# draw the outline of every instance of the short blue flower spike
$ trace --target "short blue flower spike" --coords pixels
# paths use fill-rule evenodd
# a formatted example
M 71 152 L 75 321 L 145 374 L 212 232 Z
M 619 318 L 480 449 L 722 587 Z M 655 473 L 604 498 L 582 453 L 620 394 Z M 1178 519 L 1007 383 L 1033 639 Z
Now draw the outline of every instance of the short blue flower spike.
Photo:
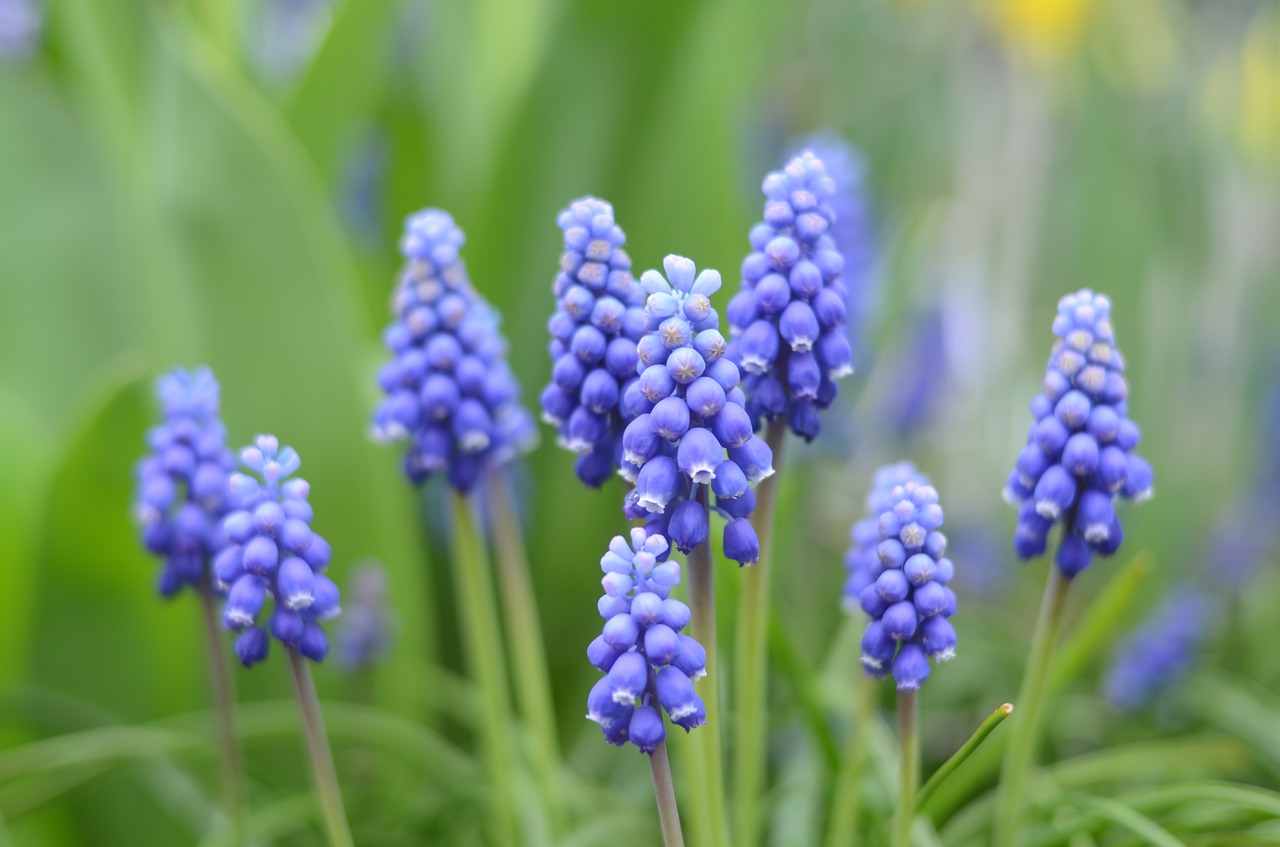
M 1050 527 L 1059 522 L 1065 527 L 1054 561 L 1069 580 L 1089 566 L 1094 553 L 1110 557 L 1120 546 L 1124 532 L 1112 505 L 1116 496 L 1140 502 L 1152 496 L 1153 475 L 1150 465 L 1134 452 L 1140 437 L 1138 426 L 1127 417 L 1128 388 L 1124 375 L 1124 360 L 1115 345 L 1108 298 L 1087 289 L 1061 298 L 1052 330 L 1057 337 L 1041 391 L 1030 404 L 1035 421 L 1005 487 L 1005 498 L 1019 510 L 1013 545 L 1018 556 L 1027 560 L 1046 552 Z
M 626 236 L 614 220 L 612 207 L 606 201 L 584 196 L 559 214 L 558 223 L 564 233 L 564 250 L 553 289 L 558 305 L 547 326 L 552 336 L 549 349 L 553 364 L 552 379 L 541 395 L 542 419 L 557 427 L 559 445 L 577 454 L 576 472 L 585 485 L 598 488 L 618 467 L 622 452 L 622 430 L 633 417 L 621 399 L 636 378 L 637 343 L 646 331 L 643 310 L 645 294 L 630 273 L 631 260 L 623 249 Z
M 648 295 L 643 313 L 647 332 L 638 345 L 639 379 L 631 385 L 623 399 L 634 418 L 624 431 L 622 472 L 635 480 L 623 512 L 631 519 L 647 518 L 650 530 L 664 534 L 685 554 L 706 540 L 710 531 L 706 505 L 715 494 L 714 507 L 729 519 L 723 535 L 724 554 L 744 565 L 758 561 L 759 542 L 748 520 L 755 501 L 751 486 L 773 473 L 771 449 L 753 433 L 737 366 L 725 356 L 727 346 L 718 329 L 718 316 L 708 298 L 720 288 L 720 275 L 711 269 L 698 273 L 692 260 L 670 254 L 663 262 L 667 277 L 655 270 L 646 271 L 639 281 Z
M 1161 691 L 1175 684 L 1190 667 L 1207 636 L 1211 601 L 1194 587 L 1186 586 L 1170 596 L 1144 624 L 1126 638 L 1117 649 L 1114 661 L 1103 679 L 1103 691 L 1108 701 L 1121 711 L 1134 711 L 1146 705 Z
M 469 492 L 487 471 L 533 446 L 537 432 L 527 412 L 519 404 L 519 386 L 506 361 L 506 342 L 500 332 L 497 314 L 472 286 L 459 252 L 465 236 L 445 211 L 430 209 L 409 217 L 401 246 L 406 262 L 393 303 L 395 319 L 383 336 L 394 357 L 379 373 L 379 383 L 387 396 L 374 415 L 372 434 L 379 441 L 409 441 L 404 463 L 406 474 L 416 485 L 441 472 L 458 491 Z
M 227 509 L 228 476 L 234 466 L 234 457 L 225 445 L 225 428 L 219 418 L 219 387 L 208 367 L 189 371 L 179 368 L 159 379 L 155 388 L 163 407 L 164 421 L 148 432 L 149 453 L 137 463 L 134 513 L 141 527 L 143 542 L 147 550 L 165 561 L 158 583 L 159 593 L 168 598 L 186 586 L 212 588 L 209 563 L 221 542 L 217 525 Z
M 307 500 L 311 486 L 303 479 L 289 477 L 301 467 L 298 455 L 290 446 L 281 448 L 275 436 L 261 435 L 241 452 L 241 463 L 255 475 L 234 473 L 229 486 L 235 509 L 227 514 L 221 524 L 224 545 L 214 560 L 214 573 L 220 587 L 228 591 L 222 619 L 226 628 L 240 633 L 236 646 L 237 655 L 246 668 L 266 658 L 270 635 L 315 662 L 323 661 L 329 649 L 328 641 L 320 623 L 339 614 L 339 589 L 324 573 L 331 556 L 330 545 L 310 528 L 314 511 Z M 274 606 L 268 619 L 264 610 L 268 598 Z
M 742 265 L 742 288 L 727 307 L 732 339 L 729 356 L 746 374 L 743 384 L 753 425 L 786 417 L 793 432 L 811 442 L 821 430 L 819 410 L 827 408 L 837 395 L 836 380 L 853 372 L 851 349 L 846 332 L 847 290 L 841 278 L 845 263 L 831 234 L 836 215 L 828 202 L 837 191 L 822 162 L 810 151 L 793 158 L 783 170 L 768 174 L 762 186 L 766 197 L 764 220 L 750 231 L 751 252 Z
M 862 585 L 858 597 L 859 606 L 872 618 L 862 640 L 862 663 L 867 674 L 878 679 L 892 673 L 899 691 L 915 691 L 930 674 L 929 658 L 940 662 L 954 657 L 957 637 L 949 619 L 956 609 L 956 597 L 948 586 L 954 576 L 954 565 L 946 555 L 947 540 L 940 530 L 944 518 L 936 490 L 908 462 L 882 469 L 869 500 L 870 508 L 884 507 L 876 520 L 875 560 L 860 561 L 853 574 Z M 885 491 L 881 486 L 895 479 L 906 480 Z M 861 550 L 871 542 L 867 537 Z
M 649 755 L 665 740 L 665 730 L 658 707 L 665 711 L 672 722 L 688 731 L 706 723 L 705 706 L 691 684 L 705 675 L 706 651 L 696 640 L 682 632 L 690 622 L 690 607 L 669 595 L 680 580 L 680 565 L 666 558 L 670 544 L 662 535 L 634 527 L 630 533 L 630 543 L 622 536 L 615 536 L 601 560 L 604 593 L 597 607 L 605 622 L 601 635 L 588 646 L 587 655 L 592 664 L 605 674 L 590 691 L 587 717 L 599 724 L 608 743 L 620 746 L 629 741 Z
M 929 480 L 909 460 L 881 467 L 875 472 L 872 489 L 867 493 L 865 516 L 853 524 L 850 534 L 851 545 L 844 556 L 847 576 L 842 596 L 842 608 L 849 613 L 861 610 L 860 593 L 873 582 L 880 566 L 877 549 L 880 542 L 879 517 L 894 505 L 890 498 L 894 489 L 912 482 L 926 486 Z

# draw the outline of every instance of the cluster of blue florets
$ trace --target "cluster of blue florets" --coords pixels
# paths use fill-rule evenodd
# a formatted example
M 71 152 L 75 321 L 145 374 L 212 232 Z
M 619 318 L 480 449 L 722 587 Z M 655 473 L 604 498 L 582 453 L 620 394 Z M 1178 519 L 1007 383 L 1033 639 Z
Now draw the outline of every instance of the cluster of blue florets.
M 862 663 L 867 674 L 880 679 L 891 672 L 900 691 L 916 690 L 930 674 L 929 657 L 940 662 L 954 657 L 957 636 L 949 620 L 956 607 L 956 597 L 948 585 L 954 574 L 954 565 L 946 556 L 947 539 L 939 530 L 944 520 L 936 489 L 922 481 L 912 479 L 893 488 L 884 502 L 892 504 L 878 516 L 877 561 L 869 563 L 868 582 L 859 595 L 861 608 L 872 618 L 862 640 Z
M 446 212 L 430 208 L 409 218 L 400 248 L 407 261 L 393 302 L 395 320 L 383 336 L 395 358 L 381 369 L 379 381 L 387 396 L 374 415 L 373 434 L 378 440 L 410 440 L 403 467 L 415 485 L 438 473 L 445 473 L 452 487 L 468 492 L 489 468 L 505 462 L 531 445 L 536 433 L 531 420 L 519 403 L 519 387 L 506 362 L 506 343 L 499 331 L 496 313 L 472 286 L 459 253 L 465 237 Z
M 1158 693 L 1175 682 L 1191 665 L 1208 634 L 1210 599 L 1194 587 L 1187 586 L 1171 595 L 1141 627 L 1126 638 L 1117 649 L 1114 661 L 1103 680 L 1103 690 L 1108 701 L 1119 710 L 1130 711 L 1144 706 Z
M 335 656 L 339 664 L 349 670 L 359 670 L 373 666 L 385 657 L 393 642 L 394 621 L 388 602 L 388 579 L 385 569 L 377 562 L 369 562 L 358 567 L 347 583 L 347 598 L 343 613 L 343 625 L 337 635 Z
M 809 151 L 791 160 L 783 170 L 768 174 L 763 184 L 766 201 L 763 220 L 749 233 L 752 250 L 742 264 L 742 290 L 730 301 L 727 311 L 733 338 L 731 357 L 746 373 L 744 386 L 753 423 L 786 417 L 793 432 L 811 441 L 821 429 L 819 410 L 831 405 L 837 394 L 836 380 L 852 372 L 852 352 L 845 328 L 847 291 L 840 277 L 845 263 L 830 233 L 836 217 L 828 202 L 836 190 L 821 161 Z
M 240 633 L 234 649 L 246 668 L 266 658 L 269 644 L 268 629 L 258 624 L 268 597 L 274 602 L 268 626 L 270 635 L 313 661 L 323 661 L 330 646 L 320 623 L 339 614 L 339 589 L 323 572 L 332 556 L 328 542 L 310 528 L 314 510 L 307 501 L 311 488 L 304 479 L 289 477 L 301 467 L 298 455 L 291 447 L 281 448 L 275 436 L 261 435 L 240 453 L 242 463 L 261 478 L 239 473 L 232 474 L 229 488 L 236 508 L 223 518 L 221 529 L 227 545 L 215 556 L 214 573 L 219 585 L 228 592 L 222 619 L 227 628 Z
M 147 437 L 149 452 L 137 465 L 137 489 L 134 510 L 142 530 L 143 543 L 148 551 L 163 558 L 164 564 L 158 582 L 159 593 L 168 598 L 187 585 L 203 589 L 211 588 L 209 563 L 221 542 L 217 524 L 227 509 L 227 480 L 235 459 L 225 445 L 225 428 L 219 418 L 219 387 L 210 369 L 202 368 L 189 372 L 180 368 L 159 379 L 155 388 L 163 407 L 164 421 L 150 430 Z
M 633 417 L 621 400 L 637 373 L 637 343 L 645 332 L 644 293 L 631 274 L 631 260 L 623 248 L 626 236 L 614 220 L 612 207 L 602 200 L 584 196 L 559 214 L 558 223 L 564 233 L 564 251 L 561 257 L 561 269 L 553 285 L 558 307 L 549 322 L 552 380 L 541 395 L 542 419 L 557 427 L 560 445 L 579 455 L 575 470 L 586 486 L 599 487 L 620 464 L 622 430 Z
M 746 565 L 759 557 L 759 540 L 747 518 L 756 503 L 752 485 L 773 473 L 771 449 L 753 432 L 737 366 L 725 355 L 727 344 L 718 330 L 718 316 L 708 297 L 720 288 L 720 274 L 710 269 L 698 274 L 692 260 L 672 255 L 663 260 L 667 278 L 655 270 L 645 271 L 640 282 L 649 295 L 643 311 L 647 333 L 638 343 L 639 379 L 629 387 L 623 400 L 635 418 L 624 431 L 622 471 L 635 480 L 624 511 L 630 519 L 647 518 L 650 529 L 664 534 L 685 554 L 709 539 L 708 488 L 715 496 L 715 507 L 729 519 L 722 538 L 725 556 Z
M 928 478 L 907 460 L 882 467 L 875 472 L 872 489 L 867 493 L 865 516 L 853 524 L 850 533 L 851 545 L 845 553 L 846 580 L 842 594 L 842 608 L 850 613 L 861 609 L 861 592 L 874 581 L 882 569 L 877 548 L 881 541 L 879 526 L 880 515 L 894 507 L 891 498 L 894 489 L 912 482 L 923 485 L 928 483 Z
M 664 709 L 672 722 L 688 731 L 706 723 L 705 706 L 691 684 L 705 675 L 706 651 L 699 642 L 682 632 L 690 620 L 690 607 L 669 595 L 680 580 L 679 563 L 667 558 L 669 543 L 662 535 L 635 528 L 630 531 L 630 545 L 625 537 L 615 536 L 601 560 L 604 593 L 597 606 L 605 622 L 602 633 L 586 650 L 591 663 L 605 674 L 590 691 L 587 717 L 599 724 L 608 743 L 620 746 L 629 741 L 649 755 L 665 740 L 666 731 L 658 706 Z
M 1133 451 L 1141 438 L 1139 428 L 1127 416 L 1128 387 L 1124 375 L 1124 360 L 1115 345 L 1108 298 L 1086 289 L 1061 298 L 1052 330 L 1057 337 L 1041 392 L 1030 404 L 1035 420 L 1005 488 L 1006 499 L 1020 506 L 1014 541 L 1015 552 L 1024 559 L 1044 554 L 1050 528 L 1061 521 L 1065 529 L 1054 561 L 1065 576 L 1073 577 L 1090 565 L 1093 553 L 1112 555 L 1121 544 L 1124 532 L 1112 505 L 1116 495 L 1139 502 L 1151 496 L 1153 475 L 1150 465 Z

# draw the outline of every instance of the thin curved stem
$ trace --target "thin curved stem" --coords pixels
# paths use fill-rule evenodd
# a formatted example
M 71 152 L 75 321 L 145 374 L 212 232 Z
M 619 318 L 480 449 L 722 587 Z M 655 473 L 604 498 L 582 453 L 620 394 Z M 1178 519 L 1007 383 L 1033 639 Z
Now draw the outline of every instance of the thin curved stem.
M 240 744 L 235 725 L 234 706 L 235 702 L 234 685 L 227 667 L 227 657 L 218 620 L 217 600 L 211 588 L 204 586 L 199 591 L 204 637 L 207 647 L 213 708 L 219 744 L 224 800 L 231 825 L 234 844 L 244 844 L 243 813 L 243 769 Z
M 1014 708 L 1012 704 L 1006 703 L 996 709 L 978 728 L 953 756 L 940 766 L 926 782 L 917 795 L 917 808 L 923 808 L 934 791 L 976 751 L 997 726 L 1013 713 Z
M 455 582 L 461 618 L 465 656 L 481 695 L 483 712 L 481 741 L 489 783 L 493 790 L 492 808 L 499 843 L 510 845 L 519 843 L 513 814 L 515 797 L 511 751 L 515 750 L 510 717 L 510 703 L 498 617 L 495 606 L 490 567 L 482 533 L 473 513 L 471 498 L 451 489 L 454 529 L 453 533 Z
M 666 746 L 663 741 L 650 757 L 652 776 L 665 847 L 683 847 L 684 843 Z
M 706 806 L 701 812 L 710 820 L 713 847 L 729 847 L 730 843 L 725 805 L 721 732 L 722 728 L 719 690 L 721 683 L 711 549 L 709 540 L 692 549 L 687 556 L 690 591 L 690 602 L 694 635 L 706 650 L 707 683 L 702 693 L 707 715 L 707 724 L 694 732 Z M 706 509 L 708 499 L 707 486 L 697 486 L 697 501 Z
M 291 647 L 287 649 L 295 693 L 302 715 L 306 739 L 314 777 L 331 845 L 335 847 L 353 847 L 354 843 L 349 828 L 328 740 L 308 660 Z
M 892 844 L 896 847 L 909 847 L 911 840 L 911 831 L 915 816 L 917 787 L 919 782 L 920 758 L 917 706 L 917 691 L 899 691 L 897 697 L 897 714 L 901 754 L 900 785 L 897 810 L 894 820 Z
M 1025 789 L 1035 757 L 1050 666 L 1070 582 L 1056 566 L 1051 566 L 1032 642 L 1028 663 L 1017 701 L 1022 711 L 1020 720 L 1013 725 L 1002 766 L 998 802 L 994 822 L 996 847 L 1014 847 L 1022 817 Z
M 757 502 L 751 519 L 761 544 L 758 563 L 743 569 L 736 645 L 735 694 L 736 720 L 734 733 L 736 844 L 753 847 L 759 839 L 761 795 L 765 787 L 765 765 L 767 741 L 767 642 L 770 601 L 769 578 L 771 571 L 779 469 L 782 465 L 786 430 L 786 420 L 779 419 L 766 424 L 765 439 L 772 451 L 774 474 L 759 483 L 756 490 Z

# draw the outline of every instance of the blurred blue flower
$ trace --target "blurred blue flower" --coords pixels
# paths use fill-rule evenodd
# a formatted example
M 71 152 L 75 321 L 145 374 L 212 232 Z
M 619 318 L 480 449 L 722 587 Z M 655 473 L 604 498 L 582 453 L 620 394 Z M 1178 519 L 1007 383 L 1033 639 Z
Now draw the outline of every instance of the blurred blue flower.
M 637 346 L 639 378 L 627 390 L 623 399 L 634 418 L 623 433 L 621 471 L 636 483 L 623 510 L 630 519 L 647 518 L 650 529 L 665 535 L 685 554 L 707 540 L 710 528 L 703 485 L 715 495 L 715 506 L 729 521 L 723 536 L 724 555 L 745 565 L 758 560 L 759 542 L 748 520 L 755 501 L 751 486 L 773 473 L 771 449 L 753 433 L 736 366 L 726 355 L 726 344 L 718 329 L 718 317 L 708 298 L 720 288 L 720 275 L 712 269 L 698 273 L 692 260 L 670 254 L 664 261 L 667 278 L 655 270 L 645 271 L 640 281 L 648 296 L 643 312 L 647 331 Z
M 879 406 L 887 430 L 897 439 L 908 441 L 925 429 L 935 420 L 949 378 L 944 316 L 942 310 L 935 305 L 923 309 L 910 320 L 905 344 L 894 361 L 888 365 L 889 374 L 885 382 L 892 388 Z
M 637 375 L 637 343 L 645 332 L 644 293 L 630 273 L 631 261 L 624 249 L 625 234 L 615 222 L 611 205 L 591 196 L 572 202 L 557 218 L 564 235 L 564 250 L 553 289 L 558 305 L 547 326 L 552 338 L 549 349 L 553 364 L 552 379 L 541 395 L 542 419 L 558 428 L 560 446 L 578 454 L 576 472 L 585 485 L 598 488 L 621 462 L 623 428 L 633 417 L 621 400 Z
M 877 486 L 894 478 L 907 480 L 885 493 L 873 490 L 874 506 L 889 504 L 878 516 L 876 556 L 861 573 L 864 585 L 859 594 L 859 605 L 872 619 L 862 639 L 862 663 L 867 674 L 878 679 L 892 673 L 899 690 L 914 691 L 931 674 L 928 659 L 947 661 L 955 655 L 956 633 L 949 620 L 956 610 L 956 597 L 948 586 L 954 575 L 954 564 L 946 557 L 947 539 L 939 530 L 944 520 L 936 490 L 907 463 L 889 467 L 877 476 Z
M 263 75 L 274 81 L 283 82 L 295 76 L 310 60 L 322 41 L 331 19 L 331 0 L 256 0 L 251 9 L 249 32 L 250 52 Z
M 231 476 L 229 490 L 235 509 L 223 518 L 221 528 L 224 544 L 214 560 L 214 576 L 227 595 L 223 613 L 224 626 L 239 633 L 235 650 L 246 668 L 266 658 L 269 643 L 267 633 L 313 661 L 321 662 L 328 653 L 329 643 L 320 623 L 339 614 L 339 589 L 324 573 L 332 554 L 328 542 L 310 528 L 314 510 L 308 502 L 310 485 L 301 478 L 289 478 L 301 467 L 297 452 L 290 447 L 281 448 L 275 436 L 261 435 L 240 453 L 241 463 L 257 476 L 236 473 Z M 268 620 L 262 621 L 266 600 L 272 600 L 273 609 Z
M 410 441 L 404 462 L 405 473 L 415 485 L 438 473 L 445 473 L 453 488 L 468 493 L 487 471 L 533 446 L 537 431 L 529 414 L 519 404 L 519 386 L 506 361 L 506 342 L 499 330 L 497 314 L 472 286 L 459 253 L 465 238 L 446 212 L 430 208 L 409 218 L 400 246 L 406 261 L 393 302 L 394 321 L 384 333 L 384 341 L 395 357 L 379 372 L 379 383 L 387 396 L 374 415 L 372 433 L 376 441 Z
M 211 588 L 209 561 L 220 545 L 218 523 L 227 510 L 228 476 L 234 466 L 234 457 L 225 445 L 225 428 L 219 418 L 219 387 L 210 369 L 201 367 L 189 372 L 179 367 L 157 381 L 156 392 L 163 405 L 164 421 L 150 430 L 147 437 L 149 453 L 137 463 L 134 513 L 140 525 L 145 548 L 165 561 L 158 583 L 159 593 L 168 598 L 185 586 Z
M 679 563 L 667 558 L 669 543 L 662 535 L 634 527 L 630 532 L 630 543 L 622 536 L 615 536 L 601 560 L 604 594 L 598 602 L 598 609 L 605 622 L 602 633 L 588 646 L 587 655 L 592 664 L 605 674 L 593 687 L 588 698 L 588 718 L 599 724 L 608 743 L 620 746 L 629 740 L 648 755 L 665 739 L 665 730 L 657 706 L 666 712 L 672 722 L 688 731 L 706 723 L 706 708 L 691 684 L 705 675 L 706 651 L 696 640 L 682 632 L 691 619 L 689 606 L 669 596 L 671 591 L 681 580 Z
M 346 670 L 358 670 L 373 666 L 383 659 L 391 647 L 395 623 L 388 605 L 388 579 L 384 567 L 376 562 L 366 562 L 358 567 L 348 580 L 342 627 L 338 630 L 336 659 Z
M 15 62 L 25 60 L 35 52 L 43 26 L 43 11 L 37 0 L 0 0 L 0 62 L 10 61 Z
M 807 151 L 764 179 L 763 188 L 766 198 L 763 221 L 750 230 L 751 252 L 742 264 L 742 288 L 730 301 L 727 311 L 733 337 L 729 356 L 747 375 L 743 381 L 753 425 L 786 417 L 793 432 L 811 441 L 821 429 L 819 410 L 827 408 L 837 395 L 835 380 L 852 372 L 852 352 L 845 328 L 847 288 L 841 278 L 845 263 L 830 232 L 836 217 L 828 202 L 837 189 L 818 157 Z
M 1043 555 L 1051 526 L 1062 521 L 1065 529 L 1054 560 L 1064 575 L 1070 579 L 1089 566 L 1094 552 L 1108 557 L 1120 547 L 1124 532 L 1112 505 L 1116 495 L 1139 502 L 1152 496 L 1152 469 L 1135 451 L 1141 432 L 1127 416 L 1127 390 L 1123 358 L 1115 346 L 1109 298 L 1085 289 L 1060 299 L 1052 331 L 1057 336 L 1041 392 L 1030 404 L 1035 420 L 1005 488 L 1005 498 L 1019 508 L 1013 548 L 1022 559 Z
M 1134 711 L 1146 705 L 1161 691 L 1175 684 L 1194 662 L 1197 653 L 1207 637 L 1211 601 L 1193 586 L 1183 586 L 1166 599 L 1142 626 L 1128 636 L 1117 648 L 1112 663 L 1103 680 L 1104 695 L 1113 706 L 1123 711 Z

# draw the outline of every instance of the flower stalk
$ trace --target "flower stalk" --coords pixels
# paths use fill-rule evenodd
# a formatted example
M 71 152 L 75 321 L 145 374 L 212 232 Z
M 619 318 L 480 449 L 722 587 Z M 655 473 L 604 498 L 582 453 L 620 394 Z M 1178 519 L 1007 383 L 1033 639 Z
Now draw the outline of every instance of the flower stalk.
M 683 847 L 684 843 L 666 746 L 664 742 L 657 746 L 650 758 L 652 776 L 665 847 Z
M 210 587 L 202 586 L 199 590 L 204 636 L 208 653 L 211 688 L 220 755 L 224 800 L 231 825 L 234 844 L 244 844 L 243 817 L 243 770 L 240 745 L 235 726 L 234 705 L 234 684 L 228 671 L 217 607 L 217 598 Z
M 858 843 L 858 826 L 860 813 L 862 778 L 866 760 L 866 729 L 875 714 L 875 680 L 863 674 L 858 674 L 855 684 L 853 717 L 833 799 L 831 823 L 828 830 L 827 847 L 847 847 Z
M 900 786 L 897 810 L 893 825 L 892 847 L 909 847 L 911 840 L 911 830 L 915 816 L 917 787 L 919 782 L 920 756 L 918 729 L 917 690 L 899 690 L 897 697 L 897 715 L 901 753 Z
M 322 812 L 332 847 L 353 847 L 354 844 L 346 817 L 332 756 L 308 662 L 295 648 L 287 648 L 294 690 L 303 719 L 305 735 Z

